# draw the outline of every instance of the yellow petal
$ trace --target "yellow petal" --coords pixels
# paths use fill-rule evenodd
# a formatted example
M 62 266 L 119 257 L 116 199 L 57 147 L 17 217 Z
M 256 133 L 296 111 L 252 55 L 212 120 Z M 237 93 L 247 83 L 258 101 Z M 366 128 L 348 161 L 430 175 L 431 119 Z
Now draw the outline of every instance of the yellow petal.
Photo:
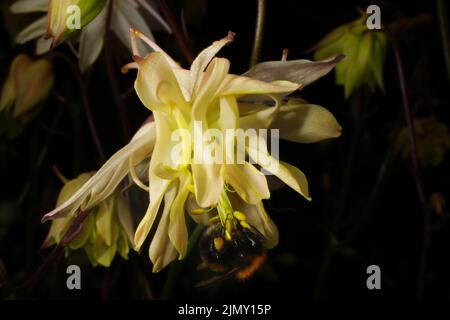
M 279 100 L 275 97 L 271 97 L 274 102 L 275 102 L 275 106 L 262 108 L 258 111 L 252 112 L 240 118 L 240 124 L 241 128 L 245 130 L 250 129 L 256 129 L 254 130 L 262 129 L 266 129 L 270 127 L 272 123 L 276 118 L 280 110 L 280 105 Z
M 55 244 L 59 243 L 73 220 L 73 216 L 69 216 L 65 217 L 59 218 L 52 221 L 50 229 L 42 245 L 42 248 L 46 248 Z
M 111 246 L 116 242 L 119 235 L 119 226 L 116 216 L 115 211 L 116 211 L 114 199 L 111 197 L 99 204 L 96 220 L 96 227 L 98 235 L 102 238 L 106 245 Z
M 170 121 L 161 111 L 155 111 L 154 114 L 157 132 L 156 134 L 158 138 L 155 145 L 154 153 L 150 162 L 149 172 L 150 202 L 148 209 L 144 217 L 138 225 L 135 235 L 135 241 L 136 250 L 139 250 L 146 238 L 154 222 L 160 208 L 164 195 L 168 189 L 173 189 L 174 184 L 169 180 L 159 177 L 157 168 L 165 165 L 169 166 L 173 165 L 171 153 L 172 145 L 170 134 Z
M 140 222 L 136 230 L 134 240 L 135 250 L 139 251 L 147 236 L 155 220 L 161 205 L 162 200 L 166 191 L 169 186 L 170 181 L 157 178 L 155 179 L 159 179 L 153 183 L 151 189 L 152 194 L 150 203 L 146 212 L 144 216 Z
M 81 231 L 70 243 L 69 245 L 70 249 L 75 250 L 84 247 L 88 242 L 95 228 L 95 214 L 94 212 L 90 212 L 82 224 Z M 59 219 L 55 220 L 56 221 Z
M 128 237 L 126 233 L 122 231 L 121 233 L 120 231 L 119 237 L 117 243 L 117 250 L 121 257 L 125 259 L 128 259 L 128 255 L 130 247 L 129 242 L 130 244 Z
M 171 242 L 178 252 L 179 254 L 179 259 L 183 259 L 186 253 L 188 241 L 188 233 L 186 225 L 185 216 L 185 204 L 190 192 L 187 186 L 191 183 L 191 179 L 189 173 L 180 176 L 179 188 L 178 192 L 173 202 L 172 206 L 170 210 L 170 217 L 169 221 L 168 234 Z
M 303 196 L 308 200 L 311 200 L 308 189 L 308 183 L 305 174 L 297 168 L 287 163 L 277 160 L 268 153 L 266 143 L 262 137 L 256 136 L 254 138 L 259 140 L 256 148 L 254 144 L 249 144 L 247 149 L 248 153 L 252 160 L 259 164 L 262 168 L 275 175 L 286 184 Z
M 194 92 L 194 90 L 200 78 L 201 73 L 203 73 L 207 66 L 210 62 L 221 49 L 224 46 L 232 41 L 233 41 L 234 34 L 230 32 L 229 33 L 226 38 L 216 41 L 211 45 L 205 49 L 196 57 L 191 66 L 190 71 L 190 77 L 191 83 L 190 92 Z
M 244 201 L 250 204 L 255 204 L 261 201 L 261 200 L 270 198 L 270 193 L 265 175 L 248 162 L 243 163 L 245 164 L 230 164 L 224 165 L 224 177 L 227 183 L 231 185 L 234 189 Z
M 191 166 L 193 178 L 195 193 L 196 200 L 199 206 L 205 208 L 211 207 L 216 205 L 223 187 L 223 179 L 221 175 L 221 165 L 213 163 L 214 164 L 199 164 L 193 163 Z
M 176 195 L 178 189 L 173 183 L 172 186 L 165 195 L 164 200 L 164 207 L 159 224 L 156 231 L 149 248 L 149 254 L 150 258 L 153 263 L 153 272 L 158 272 L 166 266 L 176 258 L 177 252 L 175 248 L 172 244 L 169 237 L 168 232 L 169 218 L 171 207 Z
M 101 265 L 105 267 L 109 267 L 114 259 L 117 249 L 116 242 L 110 246 L 105 243 L 102 237 L 96 235 L 93 245 L 92 251 L 92 256 L 90 256 L 91 263 Z
M 214 58 L 203 75 L 198 89 L 195 93 L 194 102 L 192 108 L 192 120 L 203 121 L 203 126 L 206 127 L 206 113 L 210 105 L 215 98 L 218 93 L 219 89 L 228 73 L 229 69 L 230 62 L 226 59 L 220 58 Z
M 287 140 L 304 143 L 311 143 L 320 141 L 326 139 L 338 137 L 341 135 L 341 127 L 333 115 L 327 110 L 321 106 L 309 104 L 302 104 L 298 105 L 283 106 L 270 127 L 275 128 L 280 130 L 280 137 Z
M 205 225 L 205 226 L 209 224 L 209 222 L 210 218 L 216 215 L 217 215 L 217 210 L 214 208 L 203 208 L 198 205 L 193 194 L 190 194 L 186 202 L 186 210 L 192 219 L 198 224 Z M 204 213 L 199 214 L 194 212 L 198 212 L 199 211 L 203 211 Z
M 174 104 L 181 109 L 184 114 L 188 116 L 190 109 L 183 95 L 176 77 L 170 65 L 162 53 L 158 52 L 152 52 L 143 59 L 136 60 L 139 66 L 137 78 L 135 82 L 135 89 L 137 94 L 144 105 L 149 109 L 153 111 L 158 110 L 162 110 L 169 111 L 167 106 Z
M 20 80 L 25 72 L 32 63 L 32 61 L 27 55 L 23 54 L 19 54 L 13 60 L 9 69 L 8 76 L 3 86 L 0 98 L 0 110 L 7 109 L 13 104 L 16 99 L 17 95 L 16 88 L 17 84 L 21 82 Z

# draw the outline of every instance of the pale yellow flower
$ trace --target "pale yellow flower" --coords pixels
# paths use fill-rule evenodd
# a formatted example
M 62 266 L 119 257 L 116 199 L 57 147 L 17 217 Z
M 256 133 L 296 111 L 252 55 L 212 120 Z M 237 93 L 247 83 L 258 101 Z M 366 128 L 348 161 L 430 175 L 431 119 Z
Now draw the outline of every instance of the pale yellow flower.
M 266 177 L 257 167 L 248 161 L 241 163 L 211 163 L 203 161 L 194 161 L 199 152 L 212 157 L 211 145 L 222 145 L 221 141 L 195 143 L 185 135 L 181 137 L 181 148 L 174 158 L 173 151 L 180 146 L 173 138 L 173 134 L 181 129 L 191 133 L 195 130 L 194 123 L 201 122 L 203 134 L 212 129 L 223 132 L 229 129 L 261 129 L 280 128 L 280 137 L 294 141 L 308 143 L 339 136 L 341 128 L 331 113 L 319 106 L 308 104 L 284 104 L 284 97 L 328 73 L 340 59 L 335 58 L 319 62 L 313 62 L 304 60 L 261 63 L 243 76 L 229 74 L 230 63 L 227 59 L 214 57 L 222 47 L 233 40 L 233 34 L 215 42 L 199 54 L 189 70 L 183 69 L 160 48 L 140 32 L 132 30 L 134 61 L 124 69 L 137 68 L 138 72 L 135 87 L 137 94 L 146 107 L 153 112 L 155 121 L 147 124 L 141 128 L 129 144 L 113 156 L 75 195 L 53 211 L 44 216 L 44 221 L 72 212 L 87 200 L 87 206 L 94 205 L 108 196 L 128 172 L 137 184 L 149 192 L 149 206 L 135 233 L 136 250 L 140 249 L 157 218 L 158 213 L 162 211 L 160 220 L 149 248 L 149 255 L 154 265 L 153 270 L 158 271 L 177 258 L 182 258 L 186 255 L 188 236 L 185 219 L 187 210 L 195 220 L 209 223 L 209 217 L 216 215 L 225 231 L 228 241 L 232 238 L 237 225 L 256 229 L 264 236 L 266 248 L 276 246 L 278 239 L 278 230 L 263 208 L 262 200 L 271 197 Z M 256 144 L 245 144 L 245 153 L 258 164 L 309 200 L 308 184 L 305 175 L 297 168 L 276 159 L 270 155 L 266 143 L 260 136 L 253 134 Z M 139 54 L 135 39 L 139 37 L 151 46 L 154 51 L 142 59 Z M 151 157 L 148 169 L 148 187 L 141 181 L 142 172 L 137 173 L 135 168 L 139 163 L 142 169 Z M 223 159 L 230 159 L 229 151 L 223 151 Z

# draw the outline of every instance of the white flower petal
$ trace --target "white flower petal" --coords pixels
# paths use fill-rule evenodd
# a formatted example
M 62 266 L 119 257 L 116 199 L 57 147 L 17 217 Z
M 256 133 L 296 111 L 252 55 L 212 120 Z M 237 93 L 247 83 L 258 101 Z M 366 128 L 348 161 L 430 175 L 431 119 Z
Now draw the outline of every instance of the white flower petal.
M 155 127 L 153 122 L 149 122 L 140 128 L 128 145 L 127 145 L 114 154 L 98 171 L 95 175 L 86 182 L 73 196 L 53 210 L 42 217 L 43 222 L 54 219 L 58 217 L 66 215 L 77 210 L 83 204 L 83 209 L 88 209 L 96 205 L 110 195 L 121 181 L 128 173 L 129 158 L 132 154 L 135 162 L 139 162 L 151 155 L 155 141 Z M 84 204 L 82 203 L 88 201 Z
M 15 41 L 19 44 L 23 44 L 27 42 L 38 38 L 43 36 L 46 32 L 47 26 L 47 16 L 45 16 L 35 21 L 28 26 L 19 33 L 16 37 Z
M 190 78 L 191 82 L 190 93 L 194 92 L 195 89 L 200 80 L 200 76 L 204 71 L 210 62 L 221 49 L 227 44 L 233 41 L 234 34 L 230 32 L 229 33 L 226 38 L 216 41 L 211 45 L 198 54 L 198 55 L 193 62 L 190 69 Z
M 280 111 L 276 116 L 271 126 L 271 128 L 279 129 L 280 137 L 287 140 L 303 143 L 312 143 L 331 138 L 339 137 L 342 129 L 341 127 L 333 115 L 326 109 L 318 105 L 306 104 L 302 104 L 298 105 L 290 105 L 281 107 Z

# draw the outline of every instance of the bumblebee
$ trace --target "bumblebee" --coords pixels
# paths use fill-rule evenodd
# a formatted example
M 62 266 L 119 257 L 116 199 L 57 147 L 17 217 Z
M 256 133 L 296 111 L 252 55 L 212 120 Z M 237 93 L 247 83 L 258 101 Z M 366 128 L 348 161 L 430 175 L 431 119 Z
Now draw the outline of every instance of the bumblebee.
M 245 216 L 239 212 L 235 212 L 233 219 L 228 219 L 224 226 L 219 220 L 206 228 L 201 237 L 199 243 L 199 250 L 204 266 L 221 275 L 200 283 L 196 286 L 202 286 L 207 285 L 214 281 L 224 277 L 233 276 L 238 280 L 243 281 L 247 279 L 253 275 L 255 271 L 259 269 L 266 259 L 266 249 L 264 245 L 265 238 L 257 229 L 250 225 L 245 220 Z

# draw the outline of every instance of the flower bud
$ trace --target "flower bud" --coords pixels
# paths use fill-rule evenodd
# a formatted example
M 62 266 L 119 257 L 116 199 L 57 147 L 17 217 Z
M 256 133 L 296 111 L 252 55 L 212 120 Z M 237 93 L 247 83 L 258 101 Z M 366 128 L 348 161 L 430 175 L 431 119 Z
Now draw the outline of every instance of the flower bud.
M 49 0 L 48 7 L 47 37 L 53 37 L 52 48 L 58 45 L 70 36 L 74 32 L 81 29 L 94 19 L 102 10 L 107 0 Z
M 41 59 L 34 61 L 30 59 L 27 55 L 19 54 L 12 62 L 7 79 L 4 83 L 1 94 L 0 103 L 0 111 L 4 111 L 8 113 L 14 118 L 19 118 L 30 111 L 47 97 L 53 84 L 54 80 L 53 72 L 51 64 L 46 59 Z

